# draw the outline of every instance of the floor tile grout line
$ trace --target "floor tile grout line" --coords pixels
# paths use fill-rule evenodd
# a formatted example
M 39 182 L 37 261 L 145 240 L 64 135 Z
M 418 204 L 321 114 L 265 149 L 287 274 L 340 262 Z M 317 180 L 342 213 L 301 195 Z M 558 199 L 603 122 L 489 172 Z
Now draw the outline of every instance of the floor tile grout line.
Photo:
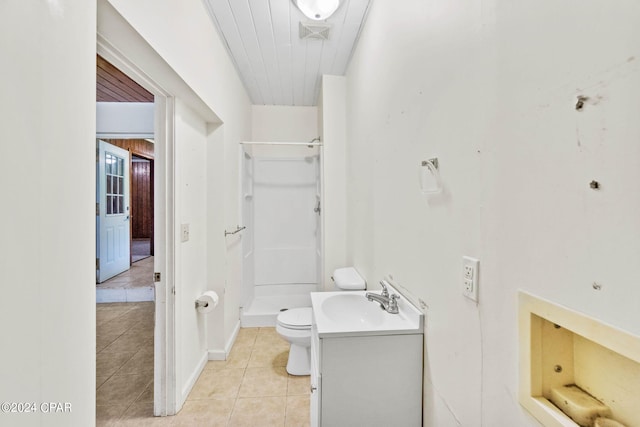
M 247 366 L 243 367 L 243 372 L 234 401 L 232 409 L 229 414 L 227 421 L 227 427 L 230 424 L 232 419 L 235 412 L 239 397 L 241 387 L 246 375 Z M 252 347 L 252 353 L 253 351 L 253 345 Z M 248 362 L 247 360 L 247 364 L 248 366 Z
M 122 364 L 110 375 L 109 376 L 96 390 L 96 392 L 109 381 L 112 377 L 116 376 L 118 371 L 134 356 L 130 356 L 132 357 L 128 359 Z M 111 354 L 109 353 L 104 353 L 107 354 Z

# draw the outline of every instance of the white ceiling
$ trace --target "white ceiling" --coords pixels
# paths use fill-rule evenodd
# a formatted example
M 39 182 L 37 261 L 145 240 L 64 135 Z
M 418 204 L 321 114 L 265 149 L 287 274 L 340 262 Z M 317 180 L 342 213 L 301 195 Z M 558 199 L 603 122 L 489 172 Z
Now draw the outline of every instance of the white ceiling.
M 325 22 L 332 25 L 329 40 L 299 39 L 299 22 L 317 23 L 306 18 L 290 0 L 205 0 L 213 21 L 226 43 L 227 47 L 254 105 L 282 105 L 311 106 L 317 104 L 321 76 L 325 74 L 344 75 L 364 22 L 371 0 L 342 0 L 339 9 Z

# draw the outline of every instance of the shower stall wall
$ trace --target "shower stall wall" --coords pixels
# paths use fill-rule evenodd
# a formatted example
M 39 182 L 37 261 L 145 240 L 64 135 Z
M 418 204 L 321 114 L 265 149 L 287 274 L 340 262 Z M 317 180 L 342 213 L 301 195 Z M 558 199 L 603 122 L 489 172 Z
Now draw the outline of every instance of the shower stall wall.
M 241 323 L 243 327 L 274 326 L 277 314 L 284 309 L 310 306 L 310 292 L 318 290 L 319 277 L 321 270 L 321 217 L 320 148 L 295 145 L 247 145 L 243 146 L 242 202 L 243 220 L 247 229 L 242 241 L 243 249 L 243 300 L 241 312 Z

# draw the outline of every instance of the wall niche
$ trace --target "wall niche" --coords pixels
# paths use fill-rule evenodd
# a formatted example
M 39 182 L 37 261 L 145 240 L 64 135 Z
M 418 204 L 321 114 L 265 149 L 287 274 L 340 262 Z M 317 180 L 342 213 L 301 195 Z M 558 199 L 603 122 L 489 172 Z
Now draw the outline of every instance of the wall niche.
M 628 427 L 640 425 L 640 337 L 634 335 L 577 312 L 526 293 L 519 292 L 520 391 L 519 401 L 543 426 L 584 427 L 618 424 L 600 419 L 596 425 L 597 417 L 605 417 Z

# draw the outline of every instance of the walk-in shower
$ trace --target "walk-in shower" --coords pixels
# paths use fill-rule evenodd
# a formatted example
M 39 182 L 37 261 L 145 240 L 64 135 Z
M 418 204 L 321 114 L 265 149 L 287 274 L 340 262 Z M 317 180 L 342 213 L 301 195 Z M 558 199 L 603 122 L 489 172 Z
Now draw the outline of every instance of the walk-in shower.
M 277 314 L 284 309 L 311 305 L 309 292 L 318 290 L 322 268 L 321 167 L 321 146 L 317 143 L 243 143 L 242 148 L 242 206 L 243 222 L 247 227 L 242 238 L 243 269 L 241 322 L 243 327 L 274 326 Z

